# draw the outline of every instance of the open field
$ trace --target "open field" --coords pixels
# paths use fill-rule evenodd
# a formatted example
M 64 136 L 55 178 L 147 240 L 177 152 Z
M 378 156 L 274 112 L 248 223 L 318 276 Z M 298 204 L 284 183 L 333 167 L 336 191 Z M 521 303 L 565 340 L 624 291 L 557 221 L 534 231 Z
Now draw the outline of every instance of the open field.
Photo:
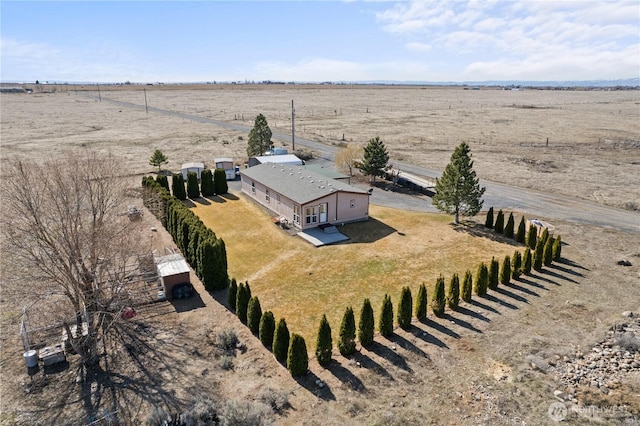
M 21 307 L 28 303 L 19 289 L 32 283 L 16 283 L 6 262 L 0 264 L 0 424 L 86 424 L 89 416 L 117 406 L 122 424 L 142 424 L 154 406 L 175 412 L 187 409 L 198 394 L 217 400 L 260 402 L 262 393 L 285 392 L 290 405 L 271 418 L 281 425 L 556 424 L 547 413 L 557 390 L 572 396 L 563 401 L 570 410 L 565 424 L 637 424 L 640 413 L 640 368 L 620 372 L 619 384 L 605 389 L 585 383 L 567 386 L 558 375 L 585 358 L 613 325 L 631 321 L 621 316 L 622 311 L 640 312 L 640 234 L 552 220 L 564 243 L 564 261 L 469 304 L 441 319 L 431 318 L 425 325 L 414 320 L 411 331 L 396 330 L 391 340 L 378 337 L 370 350 L 361 348 L 353 359 L 342 358 L 335 350 L 332 365 L 324 370 L 312 359 L 308 377 L 294 381 L 226 307 L 226 292 L 208 294 L 193 276 L 198 295 L 187 302 L 159 303 L 140 310 L 137 340 L 122 345 L 108 358 L 109 370 L 84 386 L 76 383 L 77 365 L 72 361 L 69 368 L 30 380 L 25 371 L 18 331 Z M 287 132 L 290 101 L 295 98 L 299 136 L 332 144 L 363 142 L 379 133 L 395 158 L 441 170 L 460 139 L 470 141 L 480 178 L 575 196 L 614 206 L 640 202 L 639 174 L 640 92 L 596 92 L 464 90 L 460 88 L 313 86 L 215 86 L 173 89 L 148 88 L 148 104 L 247 125 L 246 133 L 178 117 L 145 112 L 142 88 L 102 91 L 102 103 L 85 93 L 59 90 L 55 94 L 2 95 L 0 162 L 17 155 L 45 160 L 67 150 L 97 150 L 121 157 L 124 172 L 136 187 L 142 174 L 154 171 L 147 161 L 156 147 L 169 156 L 168 169 L 178 170 L 182 162 L 229 155 L 242 163 L 248 132 L 256 112 L 265 114 L 275 132 Z M 364 263 L 357 271 L 345 270 L 350 281 L 367 280 L 358 271 L 372 271 L 373 283 L 385 281 L 414 288 L 424 280 L 431 288 L 435 276 L 478 266 L 476 261 L 463 265 L 466 252 L 453 254 L 451 265 L 418 270 L 436 253 L 444 262 L 446 241 L 466 241 L 469 232 L 452 232 L 445 217 L 372 206 L 373 224 L 355 224 L 353 237 L 370 233 L 372 237 L 351 244 L 315 249 L 275 228 L 262 210 L 233 193 L 227 202 L 195 209 L 232 215 L 234 206 L 243 206 L 234 217 L 250 234 L 246 235 L 222 228 L 213 214 L 214 230 L 226 240 L 232 276 L 248 281 L 265 308 L 280 294 L 270 293 L 268 277 L 290 275 L 300 282 L 334 285 L 345 265 L 335 258 Z M 223 354 L 214 347 L 216 333 L 232 328 L 247 348 L 232 355 L 233 369 L 222 368 Z M 149 248 L 162 249 L 172 244 L 151 215 L 146 213 L 138 231 Z M 502 249 L 511 254 L 514 249 L 480 236 L 469 258 L 488 259 Z M 137 103 L 142 109 L 106 102 L 106 97 Z M 266 243 L 255 242 L 257 232 L 269 236 Z M 633 266 L 617 266 L 620 259 L 628 259 Z M 316 331 L 316 319 L 303 327 Z M 342 316 L 345 304 L 339 304 L 339 312 L 328 315 Z M 369 294 L 345 295 L 360 300 Z M 277 259 L 268 255 L 280 248 Z M 397 305 L 398 291 L 390 297 Z M 300 265 L 287 271 L 283 265 Z M 334 331 L 340 326 L 331 319 Z

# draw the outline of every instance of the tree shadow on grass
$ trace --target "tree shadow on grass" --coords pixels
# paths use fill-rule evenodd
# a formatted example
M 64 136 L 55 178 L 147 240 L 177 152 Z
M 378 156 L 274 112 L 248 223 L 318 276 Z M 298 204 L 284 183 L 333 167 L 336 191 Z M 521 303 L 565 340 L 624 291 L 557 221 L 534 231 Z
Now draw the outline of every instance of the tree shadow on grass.
M 307 374 L 303 376 L 298 377 L 294 377 L 294 380 L 302 387 L 319 398 L 325 401 L 335 401 L 336 398 L 329 386 L 325 383 L 320 380 L 313 372 L 307 370 Z M 320 384 L 320 383 L 322 383 L 322 388 Z
M 219 204 L 227 202 L 228 201 L 224 198 L 220 196 L 216 195 L 211 195 L 213 196 L 207 196 L 206 199 L 213 203 Z
M 455 312 L 475 318 L 480 320 L 484 322 L 490 322 L 490 319 L 480 313 L 476 312 L 472 310 L 462 306 L 458 306 L 458 307 Z
M 455 317 L 451 314 L 445 313 L 444 318 L 457 325 L 471 331 L 478 333 L 483 333 L 482 331 L 474 326 L 470 323 L 459 318 Z
M 412 371 L 404 358 L 396 352 L 390 348 L 383 344 L 374 341 L 374 343 L 368 349 L 380 357 L 385 359 L 395 366 L 404 370 L 408 372 Z
M 388 236 L 396 232 L 396 229 L 373 217 L 369 217 L 366 221 L 350 223 L 339 227 L 339 231 L 350 239 L 347 241 L 341 244 L 367 243 L 372 243 Z
M 539 283 L 532 281 L 531 280 L 526 277 L 528 276 L 521 275 L 518 280 L 519 282 L 527 284 L 534 287 L 548 291 L 549 289 L 543 285 Z
M 429 318 L 428 318 L 422 323 L 440 332 L 441 333 L 453 338 L 458 339 L 460 338 L 460 335 L 454 331 L 439 323 Z
M 493 295 L 494 294 L 486 294 L 485 299 L 498 304 L 509 309 L 515 310 L 519 309 L 517 306 Z M 495 292 L 505 294 L 501 292 L 501 288 L 498 288 Z
M 182 202 L 186 207 L 191 208 L 195 207 L 196 205 L 192 200 L 187 198 L 188 199 L 182 200 Z
M 453 230 L 457 232 L 463 232 L 475 237 L 487 238 L 493 241 L 517 247 L 522 245 L 512 238 L 508 238 L 503 235 L 496 232 L 491 229 L 487 228 L 482 224 L 474 222 L 466 222 L 464 221 L 457 225 L 452 224 Z
M 396 333 L 395 333 L 387 339 L 394 343 L 398 346 L 419 356 L 425 358 L 429 358 L 428 354 L 427 354 L 421 349 L 411 342 L 404 337 Z M 411 326 L 410 330 L 406 330 L 409 332 L 412 332 L 415 337 L 415 334 L 413 332 L 414 326 Z
M 354 358 L 356 362 L 359 362 L 361 367 L 374 372 L 379 375 L 384 377 L 390 380 L 394 380 L 387 370 L 375 361 L 361 350 L 362 351 L 356 353 Z M 369 351 L 371 347 L 362 349 Z
M 529 304 L 529 303 L 528 299 L 511 291 L 507 288 L 507 286 L 500 286 L 495 290 L 494 291 L 500 294 L 508 297 L 516 301 L 523 303 Z M 509 285 L 508 286 L 510 288 L 513 286 Z
M 492 312 L 501 315 L 501 313 L 496 309 L 488 305 L 481 302 L 476 299 L 471 299 L 468 303 L 484 310 Z
M 239 197 L 231 193 L 227 193 L 225 194 L 221 194 L 217 196 L 221 198 L 222 198 L 228 201 L 235 201 L 239 200 Z
M 579 284 L 578 282 L 571 278 L 560 274 L 556 272 L 551 269 L 548 269 L 553 267 L 553 265 L 549 266 L 551 267 L 544 268 L 541 272 L 543 274 L 549 275 L 561 280 L 564 280 L 575 284 Z
M 194 293 L 191 297 L 183 299 L 175 299 L 169 300 L 174 307 L 177 313 L 185 312 L 201 308 L 206 307 L 206 305 L 199 294 L 194 291 Z
M 559 262 L 558 263 L 562 264 L 578 269 L 586 271 L 590 271 L 591 270 L 575 262 L 565 258 L 561 258 Z M 565 244 L 563 241 L 563 245 Z
M 557 282 L 550 279 L 541 275 L 545 272 L 541 271 L 536 271 L 532 270 L 530 276 L 534 277 L 544 282 L 545 282 L 556 285 L 557 286 L 561 286 Z
M 353 390 L 361 393 L 366 391 L 366 388 L 363 382 L 348 369 L 343 366 L 339 361 L 333 359 L 329 365 L 327 369 L 329 371 L 339 380 Z
M 526 294 L 537 297 L 541 296 L 536 292 L 525 287 L 521 286 L 512 280 L 508 286 L 508 287 Z M 521 281 L 521 278 L 518 278 L 518 281 Z
M 206 197 L 198 197 L 200 198 L 193 199 L 191 200 L 195 203 L 203 205 L 209 205 L 211 204 L 209 201 Z
M 585 276 L 581 272 L 575 271 L 566 267 L 560 265 L 560 264 L 556 263 L 552 263 L 549 267 L 549 268 L 557 270 L 563 272 L 561 273 L 572 275 L 576 277 L 583 277 Z M 573 264 L 576 265 L 578 264 Z

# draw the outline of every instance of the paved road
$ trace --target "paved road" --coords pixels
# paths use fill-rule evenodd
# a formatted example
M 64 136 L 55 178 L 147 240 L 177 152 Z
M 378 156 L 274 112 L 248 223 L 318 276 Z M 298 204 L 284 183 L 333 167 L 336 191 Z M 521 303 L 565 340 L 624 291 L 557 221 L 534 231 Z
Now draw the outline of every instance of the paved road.
M 560 195 L 544 193 L 535 190 L 522 188 L 481 180 L 481 184 L 487 188 L 484 197 L 484 206 L 526 212 L 530 218 L 539 217 L 551 222 L 558 220 L 591 225 L 633 233 L 640 233 L 640 214 L 613 208 L 584 200 Z M 381 190 L 374 190 L 371 201 L 375 204 L 404 207 L 412 210 L 435 211 L 429 198 L 404 195 Z M 251 130 L 252 126 L 217 120 L 179 112 L 149 107 L 149 112 L 177 117 L 188 120 L 209 124 L 247 133 Z M 332 162 L 339 147 L 325 144 L 296 136 L 295 144 L 312 150 L 319 155 L 318 162 Z M 400 161 L 392 160 L 393 165 L 397 168 L 419 176 L 432 177 L 440 177 L 440 172 Z M 114 100 L 102 97 L 102 101 L 113 103 L 124 107 L 144 110 L 144 105 Z M 273 132 L 273 138 L 286 141 L 291 141 L 291 133 Z M 96 98 L 93 94 L 87 96 Z

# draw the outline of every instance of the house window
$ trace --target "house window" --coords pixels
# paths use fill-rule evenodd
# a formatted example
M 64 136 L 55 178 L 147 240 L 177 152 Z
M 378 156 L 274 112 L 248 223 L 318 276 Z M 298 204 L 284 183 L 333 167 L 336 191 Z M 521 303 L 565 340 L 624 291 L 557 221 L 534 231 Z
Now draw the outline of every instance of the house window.
M 276 200 L 277 204 L 280 204 L 280 194 L 276 194 Z
M 265 192 L 265 199 L 267 203 L 270 203 L 270 196 L 268 188 Z
M 255 182 L 252 182 L 251 186 L 251 190 L 254 195 L 256 193 Z
M 355 199 L 351 199 L 350 202 L 350 208 L 355 208 Z
M 313 224 L 318 222 L 318 211 L 317 206 L 312 206 L 310 207 L 306 207 L 305 210 L 305 223 L 308 224 Z
M 293 212 L 293 221 L 294 223 L 299 224 L 300 222 L 300 206 L 296 205 L 294 205 Z

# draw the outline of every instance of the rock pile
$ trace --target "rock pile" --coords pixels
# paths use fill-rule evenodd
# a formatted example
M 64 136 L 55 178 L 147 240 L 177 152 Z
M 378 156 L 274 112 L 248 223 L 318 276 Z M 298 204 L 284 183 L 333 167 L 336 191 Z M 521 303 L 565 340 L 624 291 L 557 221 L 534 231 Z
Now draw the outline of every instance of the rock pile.
M 609 329 L 605 339 L 596 345 L 587 353 L 576 351 L 574 356 L 563 356 L 554 366 L 550 367 L 557 381 L 563 384 L 567 388 L 565 392 L 557 391 L 556 395 L 566 400 L 572 400 L 577 386 L 588 386 L 599 389 L 606 394 L 620 385 L 622 379 L 630 373 L 640 372 L 640 319 L 632 314 L 622 323 L 616 324 Z

